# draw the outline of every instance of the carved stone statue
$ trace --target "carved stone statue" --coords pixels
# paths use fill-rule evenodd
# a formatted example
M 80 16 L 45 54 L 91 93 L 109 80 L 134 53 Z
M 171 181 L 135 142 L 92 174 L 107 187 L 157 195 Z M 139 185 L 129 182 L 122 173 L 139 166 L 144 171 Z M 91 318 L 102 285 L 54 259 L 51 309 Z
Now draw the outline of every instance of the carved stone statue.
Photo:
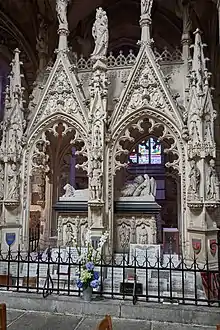
M 125 185 L 125 186 L 121 191 L 121 196 L 125 197 L 129 197 L 134 196 L 134 197 L 145 196 L 150 196 L 155 197 L 156 195 L 156 182 L 154 178 L 152 176 L 151 180 L 148 175 L 149 174 L 144 174 L 144 176 L 141 175 L 136 177 L 133 182 L 134 183 L 129 183 Z
M 36 46 L 36 49 L 38 53 L 39 63 L 39 67 L 38 69 L 40 73 L 45 67 L 47 63 L 48 47 L 48 27 L 46 23 L 45 25 L 45 21 L 44 18 L 40 15 L 38 15 L 40 23 L 39 25 L 39 29 Z
M 182 18 L 183 24 L 183 34 L 186 34 L 190 32 L 192 28 L 192 16 L 191 18 L 192 12 L 192 5 L 189 0 L 176 0 L 176 6 L 175 10 L 178 17 Z
M 19 196 L 19 175 L 17 171 L 17 167 L 15 163 L 12 163 L 9 168 L 8 173 L 8 190 L 7 199 L 10 200 L 18 200 Z
M 207 175 L 207 185 L 206 190 L 207 188 L 207 195 L 206 193 L 207 200 L 215 200 L 219 198 L 219 193 L 218 188 L 219 190 L 218 179 L 217 174 L 215 168 L 215 163 L 214 159 L 211 159 L 209 163 L 209 167 Z
M 96 12 L 96 19 L 92 29 L 92 34 L 95 41 L 95 46 L 94 50 L 92 54 L 93 57 L 105 57 L 107 53 L 108 43 L 109 38 L 108 27 L 108 19 L 106 13 L 102 8 L 98 8 Z
M 142 224 L 141 228 L 139 230 L 138 244 L 148 244 L 148 233 L 147 228 L 145 224 Z
M 102 173 L 99 162 L 95 161 L 94 163 L 93 161 L 93 168 L 90 174 L 90 181 L 91 195 L 91 199 L 94 200 L 100 200 L 102 195 Z
M 11 123 L 8 130 L 8 141 L 9 145 L 8 152 L 9 154 L 14 155 L 14 159 L 18 153 L 20 155 L 21 147 L 22 129 L 19 124 L 19 120 L 15 115 L 13 119 L 12 117 Z
M 153 2 L 153 0 L 141 0 L 141 15 L 145 15 L 146 14 L 150 16 Z
M 73 187 L 68 183 L 69 184 L 66 184 L 63 188 L 65 192 L 65 194 L 61 197 L 73 197 L 75 194 L 75 188 Z
M 129 226 L 128 226 L 124 223 L 123 222 L 119 230 L 119 234 L 120 244 L 122 248 L 125 248 L 129 246 L 130 240 L 131 230 Z
M 65 245 L 68 246 L 73 246 L 73 241 L 74 235 L 73 228 L 70 223 L 66 225 L 65 236 Z
M 58 199 L 61 201 L 73 201 L 71 202 L 78 201 L 88 201 L 88 189 L 81 189 L 75 190 L 74 186 L 73 188 L 68 182 L 63 188 L 65 192 L 65 194 Z
M 191 163 L 191 169 L 189 175 L 190 182 L 188 190 L 188 196 L 190 200 L 198 200 L 200 196 L 199 192 L 200 184 L 200 172 L 196 164 L 195 160 L 192 160 Z
M 69 2 L 69 0 L 56 0 L 56 7 L 57 15 L 59 23 L 59 28 L 61 28 L 63 24 L 64 26 L 65 24 L 66 28 L 68 27 L 67 14 L 67 6 Z
M 83 229 L 81 237 L 82 237 L 82 243 L 81 241 L 82 246 L 86 246 L 86 240 L 88 232 L 89 228 L 88 230 L 88 225 L 85 225 Z
M 4 169 L 2 164 L 0 162 L 0 199 L 1 201 L 4 197 Z

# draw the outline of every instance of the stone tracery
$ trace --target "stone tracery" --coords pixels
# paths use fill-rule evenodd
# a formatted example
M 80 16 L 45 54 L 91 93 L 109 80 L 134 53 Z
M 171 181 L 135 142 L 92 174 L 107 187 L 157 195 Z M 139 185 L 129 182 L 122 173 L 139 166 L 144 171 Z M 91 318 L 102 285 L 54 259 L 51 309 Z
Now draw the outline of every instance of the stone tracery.
M 4 131 L 1 143 L 2 154 L 1 159 L 0 183 L 3 193 L 0 198 L 4 215 L 13 218 L 13 213 L 8 208 L 12 206 L 24 215 L 21 236 L 24 243 L 28 232 L 29 213 L 38 208 L 47 225 L 47 238 L 55 235 L 58 243 L 72 245 L 74 234 L 83 245 L 86 230 L 91 227 L 94 236 L 100 236 L 106 226 L 116 243 L 114 248 L 120 250 L 129 248 L 129 244 L 156 244 L 157 226 L 155 215 L 151 209 L 145 216 L 136 210 L 136 215 L 129 214 L 129 206 L 125 198 L 132 198 L 132 207 L 137 207 L 138 203 L 146 202 L 165 218 L 169 216 L 170 210 L 174 204 L 173 198 L 158 197 L 158 190 L 164 196 L 167 192 L 166 188 L 157 189 L 158 183 L 167 184 L 167 177 L 173 175 L 171 186 L 176 188 L 177 196 L 173 214 L 175 225 L 180 227 L 182 241 L 190 241 L 194 231 L 207 227 L 194 210 L 203 209 L 205 214 L 210 209 L 219 205 L 219 185 L 214 161 L 216 156 L 214 134 L 214 122 L 216 115 L 212 105 L 209 87 L 209 75 L 206 68 L 200 33 L 196 30 L 192 67 L 189 73 L 189 94 L 182 93 L 183 87 L 176 75 L 180 73 L 187 81 L 187 75 L 183 73 L 183 62 L 179 61 L 177 70 L 169 69 L 173 75 L 173 82 L 178 81 L 182 95 L 180 105 L 174 96 L 168 79 L 162 71 L 162 61 L 158 60 L 151 49 L 150 32 L 152 1 L 142 0 L 140 5 L 141 11 L 140 23 L 142 32 L 139 52 L 136 59 L 131 55 L 124 60 L 122 54 L 118 65 L 112 65 L 113 55 L 107 56 L 109 37 L 107 14 L 102 8 L 98 8 L 93 30 L 95 47 L 86 68 L 77 67 L 77 61 L 72 61 L 67 42 L 68 29 L 67 12 L 68 0 L 57 0 L 57 10 L 59 43 L 54 65 L 35 83 L 39 86 L 32 92 L 32 100 L 29 105 L 30 114 L 27 122 L 23 115 L 23 99 L 18 51 L 13 62 L 13 73 L 7 95 L 7 117 L 11 109 L 15 109 L 3 124 L 9 129 Z M 157 140 L 162 146 L 163 161 L 155 168 L 152 163 L 138 164 L 129 169 L 128 160 L 132 148 L 142 140 L 151 139 Z M 116 193 L 116 189 L 120 189 L 125 185 L 120 197 Z M 124 216 L 120 213 L 124 206 L 128 208 Z M 202 175 L 207 169 L 205 181 Z M 21 211 L 17 207 L 21 204 Z M 67 210 L 71 214 L 66 216 Z M 113 228 L 117 228 L 116 235 Z M 154 178 L 158 174 L 160 178 Z

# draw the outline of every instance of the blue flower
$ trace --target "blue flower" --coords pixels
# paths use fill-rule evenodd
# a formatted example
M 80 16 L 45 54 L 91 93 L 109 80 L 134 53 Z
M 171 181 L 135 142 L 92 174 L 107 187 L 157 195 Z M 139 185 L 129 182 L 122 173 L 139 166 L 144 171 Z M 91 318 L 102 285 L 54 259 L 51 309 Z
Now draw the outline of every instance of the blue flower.
M 79 278 L 77 281 L 77 286 L 78 288 L 82 288 L 83 287 L 83 283 Z
M 86 268 L 88 271 L 92 271 L 94 268 L 94 264 L 92 262 L 88 262 L 87 264 L 86 262 Z
M 90 282 L 90 286 L 93 288 L 97 288 L 99 285 L 99 281 L 98 280 L 94 280 Z
M 99 272 L 95 271 L 94 272 L 93 274 L 94 280 L 98 280 L 99 278 Z

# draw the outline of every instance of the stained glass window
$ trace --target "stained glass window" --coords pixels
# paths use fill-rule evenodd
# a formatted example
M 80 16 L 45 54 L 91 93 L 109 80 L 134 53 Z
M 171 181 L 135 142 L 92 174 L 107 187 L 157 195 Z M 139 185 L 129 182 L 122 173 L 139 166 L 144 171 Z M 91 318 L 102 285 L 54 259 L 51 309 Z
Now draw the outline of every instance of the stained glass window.
M 129 163 L 134 164 L 138 164 L 142 165 L 147 164 L 161 164 L 162 161 L 161 156 L 162 152 L 160 143 L 157 139 L 153 138 L 149 138 L 148 140 L 141 141 L 132 151 L 129 156 Z

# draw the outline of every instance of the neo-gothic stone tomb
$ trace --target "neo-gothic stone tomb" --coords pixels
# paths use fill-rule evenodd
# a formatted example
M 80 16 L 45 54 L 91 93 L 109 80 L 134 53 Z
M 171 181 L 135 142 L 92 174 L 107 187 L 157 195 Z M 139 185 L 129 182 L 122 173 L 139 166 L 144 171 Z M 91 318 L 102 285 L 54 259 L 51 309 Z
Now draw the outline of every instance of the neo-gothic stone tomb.
M 108 53 L 111 45 L 110 14 L 107 9 L 97 8 L 92 29 L 94 48 L 87 52 L 84 45 L 86 59 L 78 56 L 68 45 L 69 26 L 68 13 L 69 0 L 57 0 L 58 43 L 54 58 L 47 62 L 45 57 L 49 41 L 42 16 L 40 21 L 37 48 L 39 56 L 39 66 L 32 92 L 26 104 L 28 89 L 23 88 L 21 56 L 22 52 L 15 48 L 9 81 L 6 87 L 0 151 L 0 187 L 1 241 L 2 249 L 8 249 L 8 237 L 15 237 L 11 249 L 28 249 L 32 228 L 39 228 L 38 247 L 43 249 L 48 245 L 71 246 L 75 234 L 80 245 L 84 246 L 86 233 L 90 227 L 95 240 L 107 229 L 110 234 L 108 250 L 118 253 L 129 252 L 131 244 L 147 245 L 162 244 L 166 252 L 181 253 L 188 259 L 196 254 L 201 262 L 208 254 L 210 262 L 214 264 L 216 256 L 210 248 L 210 242 L 216 241 L 217 229 L 216 219 L 220 205 L 219 186 L 216 164 L 216 145 L 214 127 L 217 114 L 213 106 L 210 79 L 201 33 L 197 28 L 191 41 L 192 28 L 189 4 L 182 5 L 181 12 L 183 22 L 182 49 L 172 53 L 166 50 L 161 54 L 154 50 L 151 34 L 153 0 L 140 0 L 140 43 L 128 55 Z M 194 46 L 190 50 L 190 41 Z

